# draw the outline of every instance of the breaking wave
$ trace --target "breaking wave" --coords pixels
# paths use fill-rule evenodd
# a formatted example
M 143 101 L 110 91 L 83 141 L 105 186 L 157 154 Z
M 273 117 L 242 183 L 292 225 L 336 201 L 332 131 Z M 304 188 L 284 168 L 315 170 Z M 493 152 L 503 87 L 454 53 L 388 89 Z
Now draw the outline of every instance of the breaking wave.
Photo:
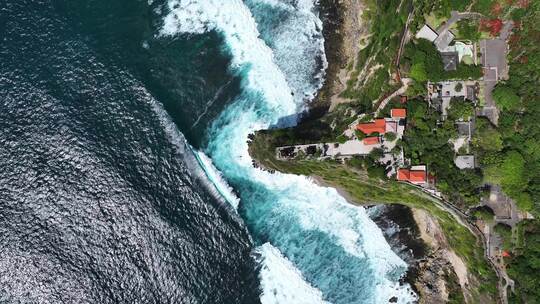
M 299 298 L 293 298 L 288 288 L 296 286 L 312 299 L 310 303 L 326 301 L 337 303 L 387 303 L 391 297 L 397 297 L 399 303 L 411 303 L 417 298 L 408 286 L 397 283 L 408 267 L 391 249 L 380 230 L 361 207 L 350 205 L 333 189 L 318 186 L 308 178 L 291 174 L 271 173 L 253 168 L 247 145 L 247 135 L 256 130 L 282 123 L 294 123 L 294 118 L 321 85 L 323 70 L 326 66 L 322 44 L 321 24 L 315 13 L 313 2 L 305 0 L 300 1 L 252 0 L 245 3 L 239 0 L 170 0 L 160 35 L 168 36 L 216 31 L 222 35 L 232 59 L 229 72 L 242 77 L 242 93 L 221 114 L 209 130 L 209 142 L 205 152 L 240 196 L 239 211 L 258 245 L 256 252 L 261 255 L 262 268 L 260 276 L 263 293 L 261 299 L 263 303 L 302 303 Z M 227 185 L 211 166 L 203 166 L 212 181 L 222 185 Z M 209 164 L 210 160 L 199 155 L 199 161 Z M 216 186 L 220 189 L 230 189 L 225 186 Z M 283 117 L 291 118 L 284 122 Z
M 300 272 L 287 258 L 282 255 L 280 251 L 269 243 L 265 243 L 255 250 L 256 254 L 261 256 L 260 262 L 261 268 L 260 275 L 262 283 L 263 292 L 261 296 L 261 302 L 267 304 L 297 303 L 298 304 L 328 304 L 323 300 L 322 292 L 305 282 Z

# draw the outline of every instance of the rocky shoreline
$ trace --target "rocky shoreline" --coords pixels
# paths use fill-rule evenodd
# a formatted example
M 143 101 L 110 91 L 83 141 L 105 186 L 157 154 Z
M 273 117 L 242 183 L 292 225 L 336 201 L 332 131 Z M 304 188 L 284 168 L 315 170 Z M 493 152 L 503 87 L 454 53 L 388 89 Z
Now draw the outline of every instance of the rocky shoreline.
M 425 211 L 401 205 L 378 205 L 366 207 L 370 216 L 381 229 L 393 251 L 409 265 L 406 275 L 402 279 L 401 283 L 408 283 L 420 298 L 420 303 L 445 303 L 452 299 L 459 299 L 459 303 L 465 300 L 461 293 L 460 280 L 467 280 L 467 272 L 464 264 L 458 267 L 453 264 L 463 263 L 459 260 L 451 261 L 454 256 L 453 252 L 448 248 L 443 234 L 434 219 Z M 460 270 L 456 275 L 456 268 Z
M 319 15 L 323 23 L 323 35 L 325 40 L 324 45 L 328 66 L 326 70 L 325 80 L 322 87 L 317 93 L 316 97 L 310 102 L 308 113 L 303 117 L 302 121 L 310 120 L 319 118 L 328 112 L 334 100 L 345 88 L 348 71 L 347 70 L 347 65 L 354 65 L 359 51 L 359 39 L 369 30 L 361 23 L 361 13 L 363 9 L 363 0 L 320 0 L 318 4 Z
M 401 283 L 408 283 L 420 298 L 419 303 L 445 303 L 451 298 L 456 299 L 454 294 L 458 294 L 459 300 L 465 300 L 460 296 L 461 290 L 458 282 L 467 276 L 466 272 L 456 275 L 456 261 L 450 262 L 448 249 L 445 245 L 445 237 L 437 227 L 436 220 L 423 210 L 412 209 L 403 205 L 380 205 L 368 207 L 368 213 L 373 207 L 377 209 L 372 218 L 381 229 L 392 249 L 410 266 Z M 320 0 L 319 5 L 320 16 L 323 22 L 323 33 L 325 40 L 325 50 L 328 63 L 325 81 L 314 100 L 310 103 L 309 112 L 299 123 L 320 118 L 330 110 L 334 104 L 342 102 L 339 95 L 345 88 L 348 72 L 347 66 L 356 64 L 356 57 L 359 51 L 359 42 L 364 35 L 368 34 L 369 30 L 362 20 L 360 15 L 364 7 L 363 0 Z M 345 197 L 351 204 L 362 204 L 351 199 L 347 192 L 338 189 L 339 193 Z M 316 182 L 324 186 L 323 180 L 312 176 Z M 435 241 L 434 233 L 439 238 Z

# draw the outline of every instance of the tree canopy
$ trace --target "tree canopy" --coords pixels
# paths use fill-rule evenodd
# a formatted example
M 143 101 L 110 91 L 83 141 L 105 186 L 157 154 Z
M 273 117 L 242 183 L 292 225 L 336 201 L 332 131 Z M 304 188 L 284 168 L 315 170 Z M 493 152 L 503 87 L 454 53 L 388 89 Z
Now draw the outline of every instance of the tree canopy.
M 513 88 L 505 84 L 501 84 L 496 86 L 493 92 L 493 97 L 498 107 L 502 110 L 515 110 L 519 108 L 520 102 L 520 98 L 513 89 Z

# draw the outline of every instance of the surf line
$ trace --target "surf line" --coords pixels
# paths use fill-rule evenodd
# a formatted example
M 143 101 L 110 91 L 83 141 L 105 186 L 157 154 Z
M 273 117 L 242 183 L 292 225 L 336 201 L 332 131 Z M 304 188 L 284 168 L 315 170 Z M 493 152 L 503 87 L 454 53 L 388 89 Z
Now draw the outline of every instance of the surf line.
M 209 181 L 211 182 L 215 189 L 220 195 L 234 210 L 236 212 L 240 200 L 232 188 L 225 180 L 222 175 L 219 171 L 213 164 L 210 158 L 200 151 L 196 150 L 190 145 L 188 143 L 188 148 L 192 153 Z

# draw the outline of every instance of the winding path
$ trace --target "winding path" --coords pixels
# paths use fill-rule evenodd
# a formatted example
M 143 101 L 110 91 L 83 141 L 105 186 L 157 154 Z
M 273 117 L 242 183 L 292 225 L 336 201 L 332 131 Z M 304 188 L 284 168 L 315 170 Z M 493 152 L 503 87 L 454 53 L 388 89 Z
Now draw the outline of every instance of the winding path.
M 484 248 L 484 256 L 491 265 L 491 266 L 495 271 L 498 278 L 498 282 L 499 300 L 501 304 L 508 304 L 507 289 L 508 286 L 513 287 L 514 281 L 508 277 L 505 269 L 499 265 L 489 253 L 489 241 L 481 230 L 476 225 L 469 215 L 468 215 L 451 203 L 442 198 L 433 195 L 421 187 L 414 185 L 403 183 L 420 190 L 434 202 L 438 207 L 454 216 L 460 223 L 471 231 L 477 238 L 481 239 Z

